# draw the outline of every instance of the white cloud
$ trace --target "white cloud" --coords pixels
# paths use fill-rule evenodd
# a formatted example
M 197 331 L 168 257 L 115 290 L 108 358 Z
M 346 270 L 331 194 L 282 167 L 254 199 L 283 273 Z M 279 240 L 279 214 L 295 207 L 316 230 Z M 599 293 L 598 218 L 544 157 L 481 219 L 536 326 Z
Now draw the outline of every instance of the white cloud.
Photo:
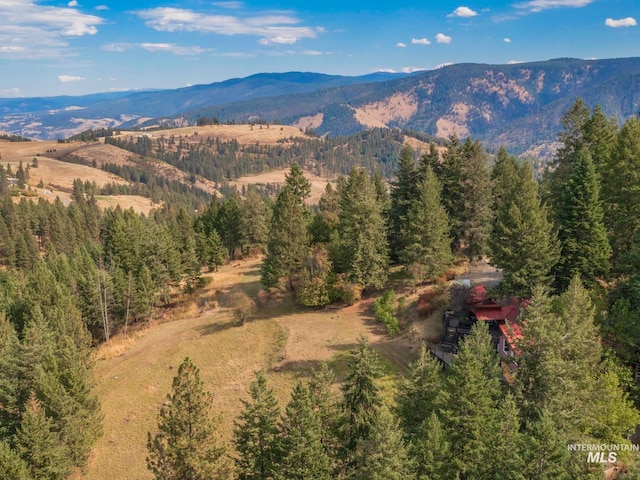
M 631 17 L 628 17 L 616 20 L 611 18 L 606 18 L 605 25 L 612 28 L 616 28 L 636 26 L 637 22 L 635 18 Z
M 507 37 L 506 37 L 502 40 L 506 43 L 511 43 L 511 39 Z
M 198 12 L 193 10 L 168 7 L 158 7 L 134 12 L 145 21 L 146 25 L 158 31 L 171 32 L 195 32 L 224 35 L 251 35 L 260 37 L 260 43 L 264 45 L 283 44 L 293 44 L 303 38 L 315 38 L 322 29 L 299 25 L 302 21 L 288 13 L 271 13 L 263 15 L 249 16 L 215 15 Z
M 71 8 L 79 6 L 78 5 L 78 1 L 76 0 L 72 0 L 68 2 L 67 6 Z
M 565 7 L 572 8 L 577 8 L 584 7 L 592 3 L 595 0 L 532 0 L 524 2 L 518 3 L 514 5 L 516 8 L 528 10 L 532 12 L 539 12 L 543 10 L 554 8 L 561 8 Z
M 67 83 L 81 81 L 85 80 L 85 78 L 84 77 L 68 75 L 59 75 L 58 77 L 58 81 L 62 83 Z
M 442 43 L 447 44 L 451 43 L 452 39 L 452 37 L 445 35 L 441 33 L 437 33 L 435 37 L 437 43 Z
M 232 9 L 242 9 L 244 6 L 243 2 L 239 1 L 220 1 L 218 2 L 213 2 L 213 5 L 221 8 Z
M 333 53 L 328 51 L 326 52 L 314 50 L 305 50 L 301 52 L 304 55 L 313 56 L 326 55 L 330 55 Z
M 413 38 L 411 41 L 412 44 L 423 45 L 428 45 L 431 43 L 427 38 L 423 38 L 419 39 Z
M 402 68 L 402 72 L 405 73 L 413 73 L 419 71 L 424 71 L 428 69 L 424 67 L 421 67 L 407 66 Z
M 123 52 L 133 46 L 133 44 L 127 43 L 109 43 L 111 44 L 106 44 L 101 47 L 102 50 L 113 52 L 119 52 L 117 53 Z
M 197 55 L 204 52 L 205 50 L 198 46 L 194 46 L 188 47 L 180 46 L 170 43 L 141 43 L 140 47 L 150 52 L 163 52 L 170 53 L 176 55 L 184 56 Z
M 406 48 L 406 44 L 402 42 L 398 42 L 397 44 L 396 42 L 396 47 L 401 48 Z
M 0 95 L 4 97 L 19 97 L 23 94 L 19 88 L 10 88 L 8 89 L 4 89 L 0 91 Z
M 101 11 L 105 11 L 109 10 L 109 7 L 105 5 L 99 5 L 95 7 L 96 10 Z
M 453 65 L 453 63 L 451 62 L 447 62 L 439 64 L 434 67 L 435 70 L 446 67 Z
M 385 73 L 396 73 L 398 72 L 394 69 L 388 68 L 383 68 L 376 70 L 376 72 Z
M 506 63 L 510 65 L 525 63 L 525 61 L 519 60 L 511 60 Z
M 85 14 L 73 8 L 40 5 L 33 0 L 6 0 L 0 2 L 0 45 L 7 47 L 0 51 L 0 57 L 32 59 L 58 57 L 69 55 L 69 48 L 68 38 L 96 34 L 98 30 L 97 26 L 105 22 L 101 17 Z
M 465 6 L 460 6 L 455 9 L 451 14 L 447 15 L 447 17 L 455 17 L 468 18 L 473 17 L 478 15 L 478 13 L 470 8 Z

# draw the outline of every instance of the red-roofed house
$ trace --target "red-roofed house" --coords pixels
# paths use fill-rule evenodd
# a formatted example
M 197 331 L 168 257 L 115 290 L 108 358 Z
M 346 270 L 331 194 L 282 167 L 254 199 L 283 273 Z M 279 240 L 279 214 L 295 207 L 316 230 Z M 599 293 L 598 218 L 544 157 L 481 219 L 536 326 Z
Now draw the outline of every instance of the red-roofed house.
M 470 311 L 469 315 L 472 320 L 477 321 L 485 321 L 489 323 L 489 329 L 495 342 L 498 353 L 508 357 L 514 356 L 517 341 L 522 335 L 521 327 L 517 322 L 521 309 L 526 307 L 528 303 L 515 297 L 509 297 L 499 302 L 495 301 L 489 297 L 484 286 L 477 286 L 471 290 L 469 299 Z

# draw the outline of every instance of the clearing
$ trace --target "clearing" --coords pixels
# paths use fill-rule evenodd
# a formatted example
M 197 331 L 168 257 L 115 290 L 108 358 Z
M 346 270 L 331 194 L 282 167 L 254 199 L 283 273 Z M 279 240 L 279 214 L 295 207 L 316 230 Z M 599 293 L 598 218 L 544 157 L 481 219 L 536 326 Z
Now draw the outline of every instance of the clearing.
M 257 175 L 244 176 L 232 181 L 227 182 L 232 186 L 234 186 L 240 191 L 243 186 L 255 185 L 278 184 L 284 184 L 285 180 L 285 174 L 289 172 L 290 168 L 284 168 L 262 173 Z M 307 201 L 311 205 L 317 204 L 325 190 L 327 183 L 334 183 L 337 177 L 322 177 L 305 169 L 304 174 L 311 184 L 311 194 Z
M 182 136 L 189 137 L 191 141 L 203 139 L 208 137 L 220 139 L 222 141 L 236 140 L 241 144 L 247 145 L 257 143 L 274 145 L 272 144 L 281 143 L 291 137 L 296 137 L 311 138 L 301 132 L 299 128 L 283 125 L 258 125 L 241 124 L 237 125 L 215 125 L 182 127 L 178 128 L 140 132 L 121 131 L 120 137 L 139 136 L 147 136 L 151 138 L 157 138 L 174 136 L 178 137 Z
M 104 414 L 104 435 L 98 442 L 91 455 L 86 478 L 99 480 L 109 478 L 136 480 L 152 478 L 145 465 L 147 432 L 156 428 L 158 411 L 165 400 L 178 366 L 186 355 L 200 368 L 203 380 L 214 396 L 213 410 L 222 416 L 221 432 L 226 441 L 231 438 L 234 419 L 242 409 L 241 399 L 247 399 L 246 391 L 256 370 L 264 368 L 282 406 L 288 401 L 290 390 L 296 380 L 324 361 L 330 361 L 340 378 L 344 374 L 345 358 L 361 333 L 366 334 L 374 347 L 381 353 L 386 375 L 381 381 L 387 396 L 392 394 L 395 377 L 414 358 L 420 339 L 412 328 L 409 334 L 393 339 L 387 336 L 383 325 L 375 321 L 371 309 L 372 299 L 366 299 L 353 306 L 324 310 L 294 308 L 287 301 L 263 308 L 243 326 L 239 326 L 231 311 L 223 306 L 230 293 L 244 291 L 255 299 L 258 295 L 260 258 L 225 265 L 217 272 L 207 275 L 210 283 L 170 315 L 175 319 L 139 329 L 127 339 L 114 339 L 111 344 L 102 346 L 96 353 L 96 391 L 101 400 Z

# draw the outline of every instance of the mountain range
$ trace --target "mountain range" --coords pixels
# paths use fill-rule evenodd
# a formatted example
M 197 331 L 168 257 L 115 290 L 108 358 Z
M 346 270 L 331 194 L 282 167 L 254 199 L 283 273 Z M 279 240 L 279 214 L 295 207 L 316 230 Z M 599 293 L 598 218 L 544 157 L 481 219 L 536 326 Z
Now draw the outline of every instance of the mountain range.
M 245 78 L 172 90 L 101 94 L 82 97 L 61 97 L 33 99 L 0 99 L 0 130 L 25 136 L 49 139 L 68 136 L 84 129 L 109 126 L 127 128 L 194 124 L 200 117 L 213 117 L 222 122 L 241 122 L 262 121 L 282 123 L 333 136 L 349 134 L 373 127 L 400 127 L 442 137 L 452 135 L 477 137 L 489 148 L 504 144 L 514 153 L 547 156 L 553 152 L 562 114 L 579 96 L 590 106 L 600 105 L 605 113 L 620 121 L 639 112 L 640 94 L 640 57 L 597 60 L 564 59 L 503 65 L 458 64 L 409 75 L 380 73 L 356 77 L 348 77 L 296 72 L 255 75 Z

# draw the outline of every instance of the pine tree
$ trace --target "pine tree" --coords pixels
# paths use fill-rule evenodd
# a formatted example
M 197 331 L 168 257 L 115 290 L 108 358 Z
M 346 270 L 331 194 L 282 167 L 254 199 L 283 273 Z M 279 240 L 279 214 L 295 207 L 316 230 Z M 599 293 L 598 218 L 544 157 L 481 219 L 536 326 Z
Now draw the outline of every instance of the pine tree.
M 300 204 L 304 204 L 304 201 L 310 196 L 311 190 L 311 184 L 305 176 L 303 171 L 299 164 L 295 163 L 292 163 L 289 173 L 285 174 L 285 183 L 291 190 L 294 196 Z
M 484 460 L 491 455 L 491 449 L 498 423 L 497 410 L 500 394 L 501 370 L 488 328 L 484 322 L 478 322 L 472 328 L 471 334 L 465 338 L 445 379 L 444 389 L 438 397 L 439 407 L 451 446 L 451 453 L 455 469 L 462 478 L 488 478 L 487 474 L 491 466 Z
M 309 239 L 308 239 L 306 211 L 296 195 L 289 187 L 285 187 L 279 194 L 275 203 L 267 245 L 267 254 L 264 260 L 261 271 L 261 282 L 266 288 L 275 287 L 282 278 L 286 279 L 291 290 L 295 289 L 300 282 L 304 269 L 304 262 L 307 256 Z
M 282 457 L 278 464 L 276 478 L 284 480 L 331 479 L 332 468 L 330 459 L 322 443 L 322 423 L 319 412 L 314 409 L 314 405 L 308 385 L 303 382 L 298 382 L 292 392 L 291 400 L 286 408 L 286 415 L 282 420 L 280 439 L 280 446 Z
M 559 238 L 561 245 L 561 256 L 556 268 L 556 283 L 562 289 L 566 288 L 573 275 L 578 274 L 586 285 L 593 285 L 598 278 L 606 277 L 609 271 L 609 262 L 611 251 L 603 221 L 603 213 L 599 195 L 599 187 L 594 166 L 589 153 L 581 148 L 576 154 L 572 173 L 569 177 L 563 191 L 558 213 L 559 227 Z
M 567 480 L 574 477 L 570 476 L 567 466 L 569 459 L 569 453 L 567 449 L 567 440 L 562 435 L 553 421 L 553 417 L 542 411 L 538 420 L 530 421 L 527 425 L 524 437 L 526 441 L 523 451 L 525 463 L 524 476 L 528 479 L 543 480 L 552 479 Z
M 552 224 L 548 219 L 548 212 L 538 195 L 538 186 L 527 163 L 520 167 L 516 165 L 514 172 L 506 162 L 497 166 L 505 173 L 506 178 L 496 177 L 494 181 L 494 206 L 495 218 L 489 241 L 491 252 L 491 263 L 504 271 L 502 287 L 506 292 L 524 297 L 530 296 L 532 285 L 549 285 L 551 281 L 551 270 L 558 260 L 559 254 L 559 247 Z M 518 178 L 513 178 L 514 173 Z
M 520 431 L 521 427 L 518 408 L 515 397 L 509 392 L 500 402 L 498 413 L 498 417 L 497 430 L 494 435 L 494 443 L 492 448 L 496 461 L 492 462 L 493 470 L 491 478 L 502 480 L 528 480 L 524 474 L 525 464 L 523 446 L 524 439 Z
M 461 149 L 460 155 L 462 159 L 461 166 L 462 176 L 461 183 L 462 199 L 461 210 L 459 214 L 458 232 L 459 236 L 455 238 L 471 260 L 477 258 L 485 254 L 490 229 L 491 211 L 490 173 L 487 167 L 487 159 L 486 154 L 479 141 L 472 142 L 468 137 Z
M 428 418 L 423 422 L 411 447 L 411 455 L 415 462 L 417 470 L 416 475 L 417 480 L 425 480 L 451 478 L 455 478 L 451 458 L 450 443 L 447 437 L 447 433 L 444 429 L 442 424 L 436 413 L 432 412 Z
M 211 418 L 211 396 L 204 388 L 198 368 L 186 357 L 179 368 L 172 385 L 172 391 L 167 397 L 167 403 L 162 406 L 158 418 L 158 431 L 153 435 L 149 431 L 147 446 L 148 450 L 147 465 L 157 480 L 175 480 L 179 479 L 200 480 L 222 479 L 230 478 L 225 449 L 219 445 L 219 435 L 217 431 L 217 422 Z
M 381 404 L 379 388 L 374 381 L 381 375 L 377 352 L 370 347 L 366 337 L 360 336 L 357 347 L 352 351 L 349 361 L 349 373 L 342 388 L 343 394 L 342 410 L 343 414 L 343 423 L 341 429 L 341 438 L 343 451 L 343 456 L 348 466 L 354 462 L 353 456 L 359 443 L 367 440 Z
M 540 418 L 542 411 L 546 411 L 551 417 L 553 422 L 559 422 L 558 417 L 563 408 L 557 405 L 559 401 L 566 394 L 565 390 L 566 386 L 563 380 L 562 341 L 562 331 L 558 326 L 559 321 L 553 310 L 552 300 L 542 287 L 535 287 L 533 291 L 531 302 L 524 313 L 522 324 L 522 338 L 518 342 L 518 372 L 515 385 L 523 417 L 526 421 L 535 422 Z
M 436 409 L 436 398 L 442 387 L 442 369 L 440 364 L 431 354 L 424 343 L 420 347 L 417 359 L 409 365 L 409 373 L 401 382 L 398 389 L 397 402 L 397 408 L 401 423 L 408 438 L 412 439 L 422 429 L 424 422 L 428 421 L 431 415 Z
M 640 121 L 634 117 L 627 121 L 621 130 L 610 155 L 603 168 L 607 171 L 601 175 L 602 181 L 602 197 L 605 214 L 604 218 L 608 231 L 613 254 L 612 260 L 614 271 L 624 274 L 630 274 L 637 271 L 640 267 L 639 255 L 640 251 Z
M 28 466 L 24 460 L 19 455 L 16 451 L 12 449 L 8 443 L 0 440 L 0 478 L 7 480 L 32 480 L 29 471 Z
M 196 251 L 196 241 L 194 235 L 189 235 L 186 239 L 186 244 L 182 254 L 182 263 L 185 275 L 185 291 L 188 293 L 193 293 L 200 284 L 202 278 L 201 269 L 201 264 Z
M 275 476 L 279 454 L 278 442 L 279 428 L 278 421 L 280 414 L 277 400 L 272 389 L 268 387 L 264 371 L 257 371 L 255 379 L 249 388 L 250 401 L 242 401 L 244 409 L 235 423 L 234 436 L 235 448 L 239 455 L 236 461 L 236 471 L 240 480 L 266 480 Z
M 266 247 L 269 232 L 268 223 L 268 214 L 267 207 L 263 199 L 254 188 L 249 188 L 242 205 L 243 223 L 245 231 L 247 246 L 252 254 L 262 253 Z
M 349 478 L 356 480 L 404 480 L 414 477 L 414 467 L 409 457 L 406 445 L 403 440 L 403 436 L 397 420 L 387 408 L 383 406 L 374 417 L 369 436 L 361 442 L 355 460 L 355 465 Z
M 322 363 L 319 368 L 313 370 L 309 379 L 309 388 L 311 401 L 313 409 L 318 413 L 321 425 L 321 441 L 325 450 L 332 459 L 337 457 L 338 444 L 339 414 L 339 406 L 336 401 L 332 386 L 335 381 L 335 375 L 326 362 Z
M 407 221 L 406 217 L 417 192 L 417 171 L 412 150 L 407 144 L 402 149 L 398 161 L 398 166 L 396 172 L 396 179 L 391 185 L 391 205 L 389 219 L 389 234 L 391 254 L 396 258 L 404 248 L 406 243 L 403 231 Z
M 411 200 L 401 228 L 402 247 L 399 251 L 399 258 L 413 274 L 415 280 L 423 281 L 440 275 L 453 261 L 451 250 L 451 240 L 449 236 L 449 220 L 445 209 L 441 202 L 441 188 L 437 179 L 431 168 L 427 167 L 424 179 L 419 182 L 416 188 L 417 192 Z
M 338 237 L 332 248 L 332 259 L 338 273 L 344 273 L 350 282 L 366 288 L 370 287 L 379 288 L 384 284 L 388 274 L 388 251 L 384 221 L 376 195 L 375 190 L 366 172 L 362 169 L 354 168 L 341 194 L 339 205 Z
M 55 430 L 53 422 L 45 415 L 35 394 L 31 393 L 19 428 L 15 437 L 16 451 L 28 466 L 31 476 L 35 480 L 65 480 L 71 472 L 71 466 L 67 451 L 62 444 L 60 436 Z

